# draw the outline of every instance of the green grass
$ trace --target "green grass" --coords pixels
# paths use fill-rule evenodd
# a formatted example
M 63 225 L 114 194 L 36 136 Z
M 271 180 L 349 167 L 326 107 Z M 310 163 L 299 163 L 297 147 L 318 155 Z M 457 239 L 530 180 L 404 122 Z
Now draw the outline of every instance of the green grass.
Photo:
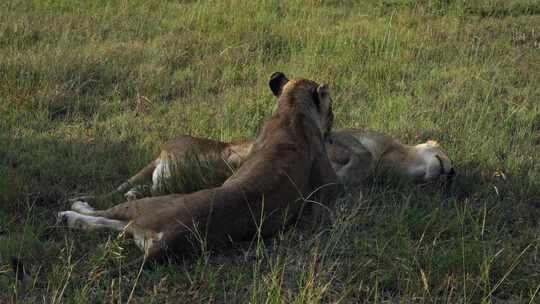
M 266 303 L 364 302 L 413 303 L 538 303 L 540 299 L 540 86 L 540 3 L 532 0 L 491 0 L 469 1 L 434 0 L 336 1 L 119 1 L 9 0 L 0 2 L 0 301 L 59 303 L 125 302 L 131 297 L 136 303 L 189 302 Z M 274 70 L 331 84 L 337 127 L 362 127 L 383 131 L 410 143 L 432 138 L 441 142 L 460 171 L 456 181 L 446 189 L 396 184 L 384 178 L 370 178 L 361 194 L 349 193 L 336 204 L 336 223 L 314 230 L 298 225 L 269 240 L 239 243 L 229 249 L 146 268 L 121 267 L 139 254 L 130 240 L 106 232 L 85 233 L 54 226 L 54 213 L 69 208 L 65 200 L 80 193 L 104 193 L 113 189 L 155 156 L 160 142 L 182 133 L 224 140 L 254 136 L 276 105 L 266 83 Z M 10 255 L 23 258 L 35 279 L 22 296 L 8 267 Z M 102 201 L 100 208 L 116 203 Z

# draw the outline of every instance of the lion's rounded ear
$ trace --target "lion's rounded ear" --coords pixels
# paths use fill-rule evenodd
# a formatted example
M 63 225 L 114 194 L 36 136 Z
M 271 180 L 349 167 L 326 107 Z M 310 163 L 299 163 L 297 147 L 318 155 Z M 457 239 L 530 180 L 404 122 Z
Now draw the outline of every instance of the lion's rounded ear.
M 330 91 L 328 87 L 329 86 L 325 84 L 321 84 L 317 89 L 317 94 L 318 92 L 319 99 L 323 99 L 328 97 L 330 93 Z
M 283 86 L 290 80 L 281 72 L 276 72 L 271 75 L 269 82 L 270 89 L 272 90 L 273 94 L 277 97 L 279 97 L 282 92 Z

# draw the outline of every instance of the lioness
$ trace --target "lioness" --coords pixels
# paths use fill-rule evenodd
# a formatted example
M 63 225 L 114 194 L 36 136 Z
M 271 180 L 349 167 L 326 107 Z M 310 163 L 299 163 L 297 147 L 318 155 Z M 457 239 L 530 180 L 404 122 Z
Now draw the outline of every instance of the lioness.
M 338 177 L 338 181 L 348 187 L 357 187 L 370 174 L 381 171 L 391 171 L 407 180 L 419 183 L 431 182 L 441 177 L 451 178 L 456 173 L 452 163 L 444 150 L 437 142 L 432 140 L 412 146 L 403 144 L 389 136 L 379 132 L 356 129 L 341 129 L 330 131 L 326 137 L 325 145 L 329 159 Z M 166 178 L 171 177 L 171 167 L 174 162 L 185 160 L 188 154 L 192 152 L 197 153 L 198 157 L 217 161 L 223 160 L 226 165 L 233 169 L 238 168 L 243 162 L 251 150 L 254 142 L 250 140 L 241 140 L 226 142 L 183 135 L 168 141 L 161 146 L 161 152 L 158 157 L 112 192 L 104 196 L 112 196 L 118 193 L 123 194 L 127 200 L 139 199 L 144 195 L 139 186 L 151 180 L 152 192 L 158 192 Z M 72 202 L 81 201 L 91 201 L 97 197 L 91 196 L 80 196 L 69 200 Z M 277 97 L 280 92 L 273 92 Z
M 433 181 L 441 177 L 452 177 L 455 173 L 452 163 L 445 152 L 436 141 L 430 140 L 424 143 L 413 146 L 403 144 L 389 136 L 378 132 L 355 129 L 342 129 L 329 132 L 325 144 L 329 159 L 338 177 L 338 181 L 348 187 L 357 187 L 371 173 L 378 169 L 393 171 L 407 180 L 419 183 Z M 225 142 L 184 135 L 171 140 L 162 145 L 160 155 L 127 181 L 121 184 L 114 192 L 109 194 L 121 193 L 129 200 L 140 198 L 143 191 L 139 190 L 138 186 L 151 179 L 152 191 L 156 192 L 160 189 L 165 179 L 171 177 L 171 165 L 176 161 L 183 161 L 190 152 L 196 152 L 198 157 L 206 159 L 222 160 L 231 168 L 238 168 L 249 153 L 253 145 L 253 141 L 247 140 L 241 140 L 230 142 Z M 93 200 L 93 196 L 82 196 L 70 200 L 74 202 L 80 200 L 87 201 Z
M 330 132 L 327 137 L 326 147 L 329 158 L 341 182 L 346 185 L 357 186 L 371 173 L 377 169 L 388 170 L 407 180 L 420 183 L 433 181 L 443 176 L 450 178 L 456 174 L 451 161 L 446 153 L 436 141 L 430 140 L 424 143 L 413 146 L 403 144 L 389 136 L 378 132 L 355 129 L 342 129 Z
M 234 174 L 220 187 L 198 191 L 190 194 L 176 194 L 146 198 L 126 202 L 102 211 L 96 211 L 85 202 L 77 201 L 72 206 L 72 211 L 59 212 L 58 218 L 69 226 L 87 229 L 109 228 L 130 233 L 141 250 L 148 256 L 155 256 L 168 247 L 176 252 L 183 252 L 194 247 L 191 242 L 194 238 L 209 245 L 225 243 L 231 239 L 245 239 L 257 234 L 268 236 L 289 223 L 301 212 L 306 198 L 322 187 L 323 203 L 333 194 L 337 178 L 328 158 L 324 145 L 324 139 L 332 127 L 333 117 L 331 101 L 328 88 L 306 79 L 288 79 L 282 72 L 272 74 L 269 83 L 271 89 L 278 98 L 276 111 L 264 125 L 259 135 L 250 147 L 245 159 Z

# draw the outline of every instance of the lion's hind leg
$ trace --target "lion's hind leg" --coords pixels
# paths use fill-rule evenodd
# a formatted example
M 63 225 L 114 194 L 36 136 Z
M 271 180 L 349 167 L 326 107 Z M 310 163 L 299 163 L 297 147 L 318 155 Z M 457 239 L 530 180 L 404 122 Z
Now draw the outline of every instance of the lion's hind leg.
M 134 217 L 124 214 L 119 214 L 118 211 L 122 211 L 126 203 L 118 205 L 112 208 L 105 210 L 96 210 L 86 202 L 82 201 L 76 201 L 71 206 L 71 210 L 57 213 L 57 225 L 65 226 L 72 228 L 88 231 L 103 230 L 110 230 L 125 233 L 132 236 L 136 244 L 146 257 L 153 257 L 159 254 L 164 249 L 163 233 L 156 232 L 146 227 L 139 227 L 129 220 Z
M 116 191 L 123 194 L 128 201 L 137 199 L 143 197 L 144 192 L 146 192 L 144 182 L 152 180 L 154 173 L 156 169 L 157 163 L 159 163 L 159 159 L 151 162 L 146 166 L 125 182 L 118 187 Z
M 163 233 L 157 233 L 151 230 L 136 227 L 129 222 L 98 216 L 94 216 L 86 214 L 82 214 L 76 211 L 71 210 L 57 213 L 57 225 L 64 225 L 68 227 L 87 231 L 104 230 L 110 230 L 124 233 L 125 232 L 133 237 L 133 239 L 138 248 L 144 253 L 146 257 L 153 257 L 158 255 L 164 248 L 162 239 L 163 237 Z M 74 207 L 81 211 L 90 213 L 88 207 L 92 210 L 94 210 L 85 203 L 80 201 L 81 204 L 78 204 Z
M 152 178 L 153 173 L 156 168 L 156 160 L 150 161 L 150 163 L 111 192 L 107 193 L 103 195 L 89 195 L 79 196 L 68 199 L 68 202 L 75 203 L 79 201 L 92 203 L 98 200 L 103 200 L 108 199 L 114 196 L 119 194 L 124 195 L 127 201 L 144 197 L 145 190 L 144 183 L 148 180 L 149 182 Z

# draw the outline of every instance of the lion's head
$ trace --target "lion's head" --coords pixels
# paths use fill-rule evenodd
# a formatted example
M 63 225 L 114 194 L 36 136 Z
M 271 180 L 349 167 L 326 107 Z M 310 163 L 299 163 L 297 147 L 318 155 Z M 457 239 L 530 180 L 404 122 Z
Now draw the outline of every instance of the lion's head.
M 331 131 L 333 123 L 332 101 L 329 90 L 327 85 L 320 85 L 313 81 L 305 79 L 293 79 L 289 80 L 282 72 L 276 72 L 271 75 L 269 82 L 269 86 L 273 93 L 278 99 L 278 105 L 282 99 L 285 102 L 293 100 L 305 102 L 314 103 L 315 107 L 309 107 L 316 110 L 316 122 L 320 129 L 321 133 L 325 138 L 330 131 Z M 284 97 L 291 97 L 291 94 L 295 94 L 294 98 L 281 98 Z
M 435 179 L 441 176 L 445 176 L 449 178 L 453 177 L 456 173 L 452 162 L 447 155 L 446 151 L 441 147 L 437 141 L 429 140 L 425 143 L 419 144 L 414 147 L 417 152 L 421 157 L 425 163 L 426 169 L 426 173 L 421 177 L 426 181 L 430 181 Z

